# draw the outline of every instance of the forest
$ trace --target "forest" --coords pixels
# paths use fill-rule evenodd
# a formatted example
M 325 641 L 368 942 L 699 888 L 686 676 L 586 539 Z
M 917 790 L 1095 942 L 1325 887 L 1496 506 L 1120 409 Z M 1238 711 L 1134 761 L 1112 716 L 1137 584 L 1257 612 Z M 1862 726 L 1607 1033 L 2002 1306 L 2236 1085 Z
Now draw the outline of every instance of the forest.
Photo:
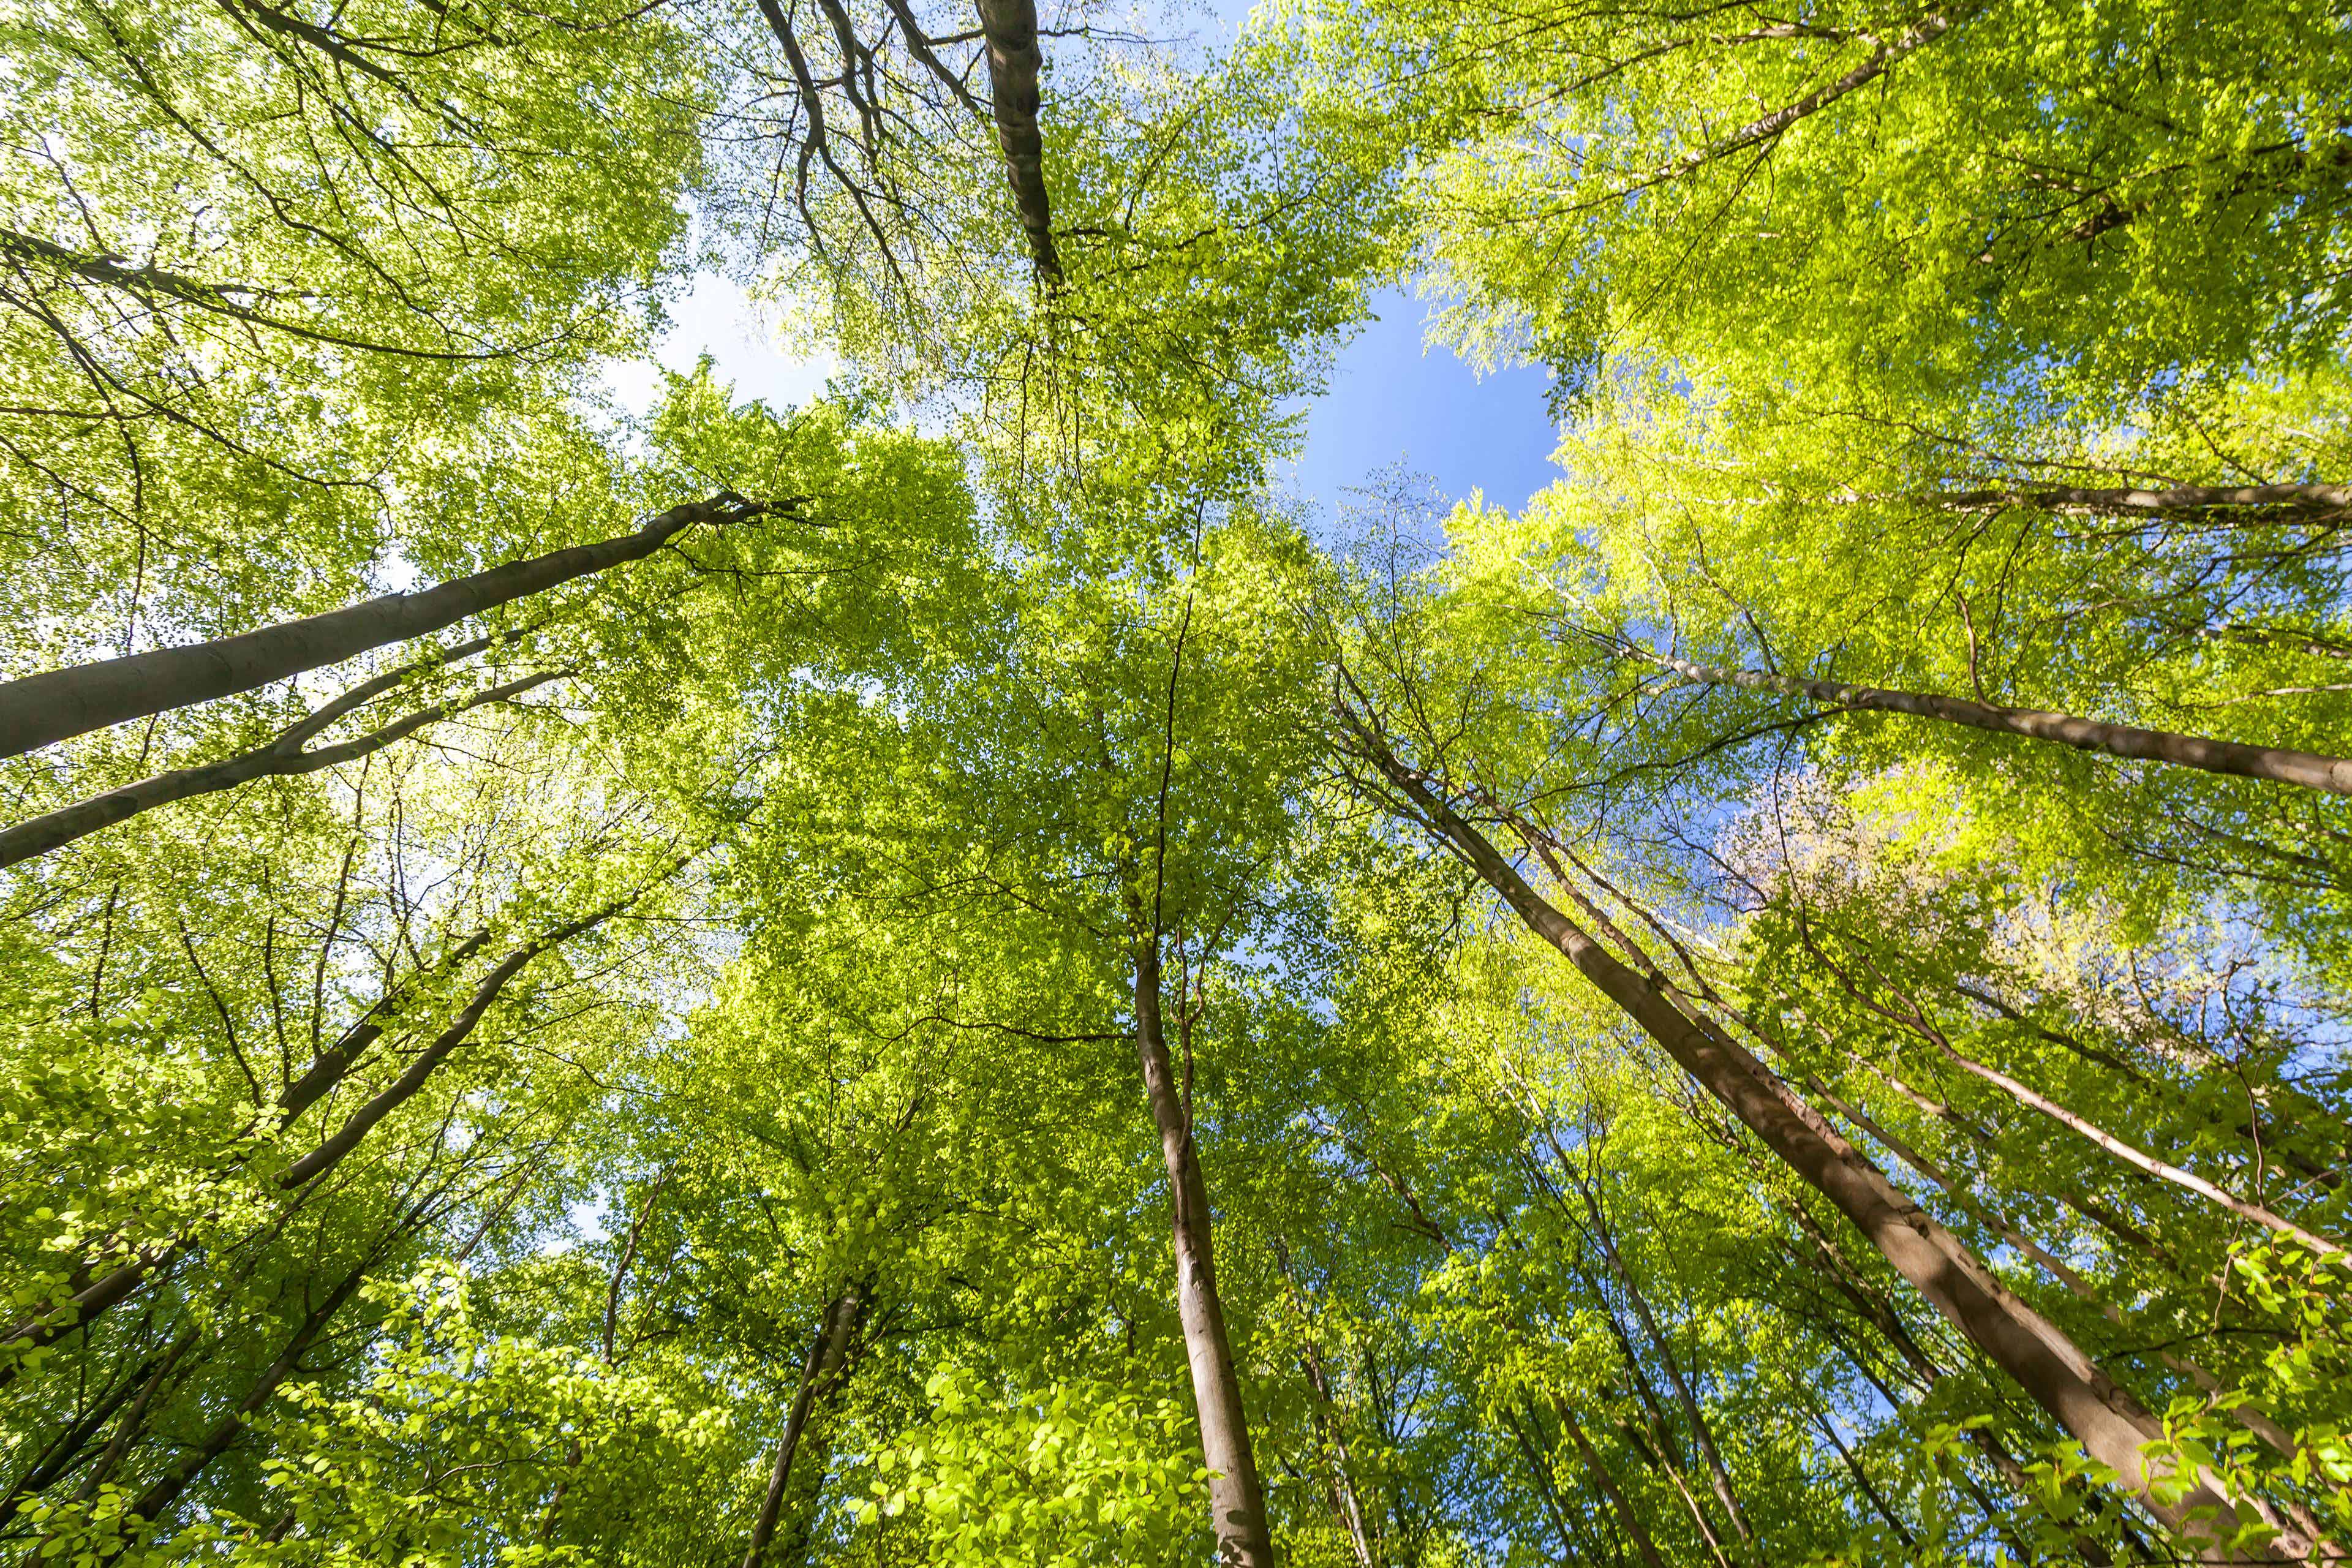
M 2352 0 L 0 0 L 0 1567 L 1035 1568 L 1812 1568 L 2342 1563 L 2352 1545 Z M 1293 467 L 1339 357 L 1400 296 L 1439 355 L 1541 380 L 1558 441 L 1547 487 L 1516 509 L 1393 466 L 1314 497 Z M 790 406 L 740 393 L 707 356 L 633 407 L 612 389 L 710 278 L 748 291 L 785 351 L 834 367 L 827 391 Z

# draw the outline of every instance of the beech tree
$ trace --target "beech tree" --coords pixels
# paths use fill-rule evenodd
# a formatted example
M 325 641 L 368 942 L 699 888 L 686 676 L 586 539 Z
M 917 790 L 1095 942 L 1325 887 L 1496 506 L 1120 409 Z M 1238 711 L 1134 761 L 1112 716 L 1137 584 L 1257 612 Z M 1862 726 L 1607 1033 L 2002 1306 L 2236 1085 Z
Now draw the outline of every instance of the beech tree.
M 943 0 L 161 6 L 83 0 L 8 13 L 0 276 L 0 1552 L 71 1564 L 1297 1564 L 1311 1568 L 2336 1562 L 2352 1547 L 2349 682 L 2341 18 L 2303 4 L 1667 11 L 1301 0 L 1223 35 L 1185 8 Z M 1381 289 L 1427 291 L 1435 340 L 1553 372 L 1558 478 L 1517 510 L 1384 470 L 1330 510 L 1279 479 L 1334 359 Z M 632 413 L 606 389 L 663 330 L 665 300 L 719 270 L 841 374 L 803 407 L 743 401 L 706 361 Z

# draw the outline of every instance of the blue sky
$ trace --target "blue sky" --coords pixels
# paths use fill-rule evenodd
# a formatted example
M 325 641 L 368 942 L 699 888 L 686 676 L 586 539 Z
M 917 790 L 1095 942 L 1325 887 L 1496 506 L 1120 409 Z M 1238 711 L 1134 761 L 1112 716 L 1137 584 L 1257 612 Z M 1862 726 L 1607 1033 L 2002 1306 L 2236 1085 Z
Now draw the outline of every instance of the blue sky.
M 1337 359 L 1327 394 L 1310 407 L 1307 445 L 1295 468 L 1299 491 L 1329 506 L 1368 473 L 1398 463 L 1433 479 L 1441 491 L 1457 500 L 1480 489 L 1489 501 L 1517 509 L 1555 473 L 1549 458 L 1558 440 L 1545 409 L 1545 374 L 1535 367 L 1507 369 L 1482 379 L 1443 345 L 1423 350 L 1424 306 L 1409 295 L 1391 290 L 1375 301 L 1379 315 Z
M 1341 502 L 1344 489 L 1394 464 L 1430 478 L 1447 499 L 1462 500 L 1481 489 L 1488 501 L 1516 510 L 1551 479 L 1556 434 L 1545 413 L 1543 372 L 1522 366 L 1481 378 L 1444 346 L 1423 350 L 1424 305 L 1408 293 L 1391 289 L 1375 300 L 1376 316 L 1337 358 L 1326 395 L 1311 405 L 1305 450 L 1282 477 L 1328 512 Z M 658 349 L 659 362 L 682 372 L 707 351 L 741 397 L 759 397 L 782 407 L 821 395 L 834 363 L 786 354 L 739 288 L 716 274 L 705 274 L 671 307 L 672 329 Z M 1202 20 L 1201 43 L 1213 49 L 1241 28 L 1258 0 L 1191 0 Z M 625 403 L 642 410 L 650 399 L 655 370 L 644 363 L 612 367 L 607 382 Z
M 1549 480 L 1555 436 L 1544 408 L 1544 373 L 1526 366 L 1479 378 L 1445 347 L 1423 348 L 1424 306 L 1408 294 L 1391 290 L 1376 301 L 1378 314 L 1336 359 L 1327 394 L 1309 407 L 1306 447 L 1285 479 L 1328 510 L 1340 502 L 1342 489 L 1392 464 L 1429 476 L 1448 498 L 1462 499 L 1481 489 L 1488 500 L 1516 509 Z M 785 353 L 777 346 L 776 334 L 740 289 L 722 277 L 707 273 L 671 307 L 672 326 L 656 351 L 660 363 L 683 372 L 708 352 L 741 398 L 761 398 L 779 406 L 803 403 L 822 394 L 834 364 Z M 625 404 L 642 411 L 650 400 L 656 372 L 649 363 L 611 366 L 606 383 Z

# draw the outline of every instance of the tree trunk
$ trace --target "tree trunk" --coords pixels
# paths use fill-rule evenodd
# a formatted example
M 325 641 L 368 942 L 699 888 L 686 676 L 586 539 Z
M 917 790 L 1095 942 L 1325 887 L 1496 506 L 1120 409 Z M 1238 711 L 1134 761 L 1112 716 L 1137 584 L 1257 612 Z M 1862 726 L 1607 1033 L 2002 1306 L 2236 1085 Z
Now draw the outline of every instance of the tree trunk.
M 2163 1426 L 2095 1366 L 2063 1333 L 2009 1291 L 1960 1242 L 1908 1198 L 1737 1042 L 1687 1016 L 1661 989 L 1620 963 L 1530 888 L 1514 867 L 1396 758 L 1381 739 L 1360 728 L 1353 732 L 1363 754 L 1539 936 L 1554 946 L 1798 1174 L 1835 1205 L 1960 1331 L 2068 1430 L 2168 1527 L 2210 1543 L 2213 1529 L 2192 1519 L 2192 1510 L 2210 1510 L 2226 1521 L 2236 1511 L 2204 1475 L 2189 1477 L 2184 1496 L 2169 1503 L 2153 1495 L 2152 1485 L 2168 1478 L 2152 1470 L 2140 1445 L 2163 1438 Z
M 1198 1416 L 1222 1568 L 1272 1568 L 1275 1559 L 1239 1385 L 1215 1281 L 1209 1201 L 1192 1136 L 1189 1103 L 1173 1070 L 1163 1033 L 1160 997 L 1160 972 L 1156 935 L 1139 936 L 1134 948 L 1134 996 L 1139 1060 L 1171 1188 L 1172 1234 L 1180 1311 Z
M 1542 1131 L 1564 1173 L 1575 1184 L 1592 1221 L 1603 1257 L 1625 1292 L 1650 1342 L 1654 1346 L 1694 1434 L 1696 1443 L 1708 1468 L 1711 1486 L 1740 1541 L 1752 1548 L 1755 1537 L 1739 1502 L 1708 1422 L 1663 1329 L 1659 1325 L 1632 1271 L 1616 1247 L 1614 1237 L 1596 1194 L 1570 1165 L 1564 1151 L 1547 1125 Z
M 264 1406 L 285 1379 L 295 1371 L 300 1358 L 364 1278 L 373 1257 L 353 1268 L 334 1288 L 321 1304 L 309 1312 L 278 1359 L 267 1368 L 236 1406 L 218 1422 L 193 1451 L 182 1457 L 141 1495 L 130 1510 L 151 1527 L 209 1464 L 228 1449 L 243 1433 L 247 1419 Z
M 290 1191 L 313 1181 L 339 1163 L 379 1121 L 422 1090 L 442 1061 L 467 1041 L 503 989 L 534 957 L 598 925 L 639 900 L 647 889 L 641 889 L 585 916 L 554 929 L 509 956 L 486 976 L 457 1019 L 411 1062 L 400 1078 L 354 1110 L 339 1130 L 318 1147 L 293 1163 L 278 1178 L 280 1186 Z
M 1584 1554 L 1580 1542 L 1571 1534 L 1568 1516 L 1557 1494 L 1545 1460 L 1522 1423 L 1507 1407 L 1500 1415 L 1528 1463 L 1534 1484 L 1559 1536 L 1563 1550 L 1562 1562 L 1569 1564 L 1579 1563 Z
M 1969 700 L 1826 681 L 1802 680 L 1762 671 L 1723 669 L 1636 647 L 1637 654 L 1693 685 L 1723 686 L 1801 697 L 1828 707 L 1907 714 L 2128 759 L 2148 760 L 2228 775 L 2274 781 L 2352 796 L 2352 760 L 2283 748 L 2265 747 L 2104 722 L 2057 712 L 2007 708 Z
M 165 648 L 54 670 L 0 684 L 0 756 L 16 755 L 85 732 L 259 687 L 382 647 L 436 631 L 468 616 L 652 553 L 678 533 L 697 524 L 724 525 L 761 515 L 771 508 L 723 491 L 710 500 L 685 504 L 660 513 L 635 533 L 508 563 L 418 593 L 386 595 L 356 605 L 200 644 Z
M 570 672 L 554 669 L 501 684 L 464 700 L 436 704 L 362 736 L 314 751 L 301 750 L 301 740 L 323 727 L 317 714 L 265 745 L 215 763 L 163 773 L 88 798 L 0 831 L 0 868 L 34 858 L 157 806 L 230 788 L 261 777 L 299 775 L 320 771 L 376 752 L 430 724 L 468 710 L 509 700 Z
M 1376 1558 L 1352 1480 L 1353 1465 L 1344 1433 L 1332 1415 L 1337 1405 L 1320 1353 L 1308 1328 L 1303 1321 L 1299 1362 L 1313 1396 L 1310 1412 L 1318 1448 L 1329 1463 L 1330 1498 L 1335 1516 L 1349 1533 L 1360 1568 L 1376 1568 Z M 1276 1261 L 1295 1304 L 1303 1311 L 1304 1301 L 1292 1271 L 1286 1248 L 1278 1237 L 1273 1245 Z
M 1050 223 L 1050 208 L 1044 177 L 1038 76 L 1042 62 L 1034 0 L 977 0 L 976 8 L 984 40 L 994 119 L 1008 181 L 1039 277 L 1050 287 L 1060 284 L 1062 272 Z
M 849 1339 L 859 1312 L 862 1290 L 853 1283 L 830 1300 L 808 1353 L 770 1477 L 768 1487 L 741 1568 L 760 1568 L 776 1531 L 792 1469 L 820 1387 L 841 1367 L 846 1358 Z
M 2020 507 L 2053 511 L 2077 510 L 2116 515 L 2265 508 L 2273 517 L 2284 511 L 2289 519 L 2340 512 L 2352 506 L 2352 486 L 2331 484 L 2282 484 L 2242 487 L 2188 486 L 2165 489 L 2044 487 L 1930 494 L 1922 499 L 1932 506 L 1958 510 L 1975 510 L 1989 507 Z
M 1666 1568 L 1656 1546 L 1631 1504 L 1615 1483 L 1593 1444 L 1563 1401 L 1554 1394 L 1552 1401 L 1555 1415 L 1578 1452 L 1580 1459 L 1609 1502 L 1647 1568 Z

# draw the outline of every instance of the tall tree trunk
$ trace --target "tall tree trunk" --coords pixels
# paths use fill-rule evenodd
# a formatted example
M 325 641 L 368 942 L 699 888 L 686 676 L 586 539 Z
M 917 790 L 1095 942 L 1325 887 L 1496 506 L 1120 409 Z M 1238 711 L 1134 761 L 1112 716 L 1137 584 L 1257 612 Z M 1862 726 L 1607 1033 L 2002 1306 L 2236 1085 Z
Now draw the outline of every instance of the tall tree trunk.
M 776 1531 L 793 1464 L 820 1388 L 836 1373 L 846 1359 L 850 1336 L 860 1311 L 862 1288 L 853 1282 L 829 1302 L 807 1356 L 770 1477 L 769 1483 L 741 1568 L 760 1568 Z
M 1353 1466 L 1344 1432 L 1333 1415 L 1337 1405 L 1319 1350 L 1304 1323 L 1298 1359 L 1313 1396 L 1310 1413 L 1318 1447 L 1329 1466 L 1330 1497 L 1335 1516 L 1349 1533 L 1360 1568 L 1376 1568 L 1376 1558 L 1353 1481 Z M 1296 1305 L 1303 1311 L 1304 1299 L 1292 1270 L 1287 1249 L 1277 1237 L 1274 1248 L 1276 1261 Z
M 130 1510 L 151 1526 L 174 1504 L 197 1476 L 242 1436 L 247 1420 L 267 1404 L 329 1322 L 360 1284 L 375 1258 L 371 1255 L 337 1283 L 320 1305 L 308 1312 L 282 1352 L 262 1373 L 233 1410 L 222 1417 L 200 1442 L 146 1489 Z
M 2280 484 L 2240 487 L 2189 486 L 2164 489 L 2044 487 L 1934 493 L 1920 498 L 1929 505 L 1956 510 L 2014 507 L 2053 511 L 2076 510 L 2113 515 L 2262 509 L 2252 521 L 2292 521 L 2342 512 L 2352 504 L 2352 486 L 2331 484 Z
M 1275 1560 L 1241 1393 L 1215 1281 L 1209 1201 L 1194 1143 L 1187 1096 L 1173 1069 L 1163 1033 L 1160 1003 L 1160 969 L 1157 936 L 1146 933 L 1134 945 L 1134 997 L 1139 1054 L 1151 1114 L 1159 1132 L 1171 1191 L 1172 1237 L 1180 1313 L 1194 1394 L 1222 1568 L 1272 1568 Z
M 1044 177 L 1038 76 L 1042 64 L 1034 0 L 975 0 L 984 42 L 994 119 L 1008 180 L 1037 272 L 1049 287 L 1058 285 L 1063 275 L 1051 227 L 1049 203 Z
M 2153 761 L 2228 775 L 2274 781 L 2337 795 L 2352 795 L 2352 760 L 2283 748 L 2265 747 L 2100 721 L 2058 712 L 2008 708 L 1974 700 L 1836 682 L 1799 679 L 1769 672 L 1724 669 L 1635 647 L 1632 651 L 1693 685 L 1728 687 L 1801 697 L 1833 709 L 1877 710 L 1921 717 L 2128 759 Z
M 635 533 L 508 563 L 417 593 L 386 595 L 356 605 L 200 644 L 165 648 L 54 670 L 0 684 L 0 756 L 14 755 L 98 729 L 260 687 L 395 642 L 437 631 L 468 616 L 650 554 L 688 527 L 740 521 L 768 512 L 770 506 L 725 492 L 661 512 Z
M 649 889 L 642 889 L 592 913 L 553 929 L 509 956 L 479 984 L 465 1009 L 396 1080 L 353 1111 L 335 1134 L 292 1163 L 278 1178 L 280 1187 L 291 1192 L 319 1178 L 346 1157 L 375 1125 L 423 1089 L 442 1062 L 470 1037 L 488 1006 L 532 958 L 613 917 L 643 898 Z M 192 1245 L 184 1237 L 142 1247 L 119 1267 L 75 1290 L 67 1309 L 51 1309 L 28 1318 L 0 1337 L 0 1344 L 20 1352 L 45 1345 L 90 1322 L 135 1293 L 149 1279 Z M 354 1063 L 359 1050 L 382 1032 L 375 1025 L 363 1024 L 346 1036 L 343 1045 L 327 1053 L 280 1098 L 285 1123 L 326 1094 Z M 0 1387 L 13 1380 L 22 1362 L 14 1360 L 0 1367 Z M 460 956 L 481 944 L 478 936 L 461 947 Z M 672 874 L 686 863 L 682 858 L 671 868 Z
M 1547 1463 L 1527 1429 L 1525 1425 L 1507 1407 L 1500 1415 L 1526 1461 L 1538 1494 L 1560 1540 L 1563 1563 L 1574 1564 L 1585 1555 L 1581 1544 L 1571 1533 L 1568 1515 L 1558 1496 Z
M 1696 1443 L 1708 1468 L 1711 1486 L 1740 1541 L 1752 1548 L 1756 1537 L 1738 1501 L 1728 1472 L 1699 1402 L 1634 1276 L 1617 1247 L 1614 1236 L 1596 1194 L 1570 1163 L 1566 1153 L 1548 1125 L 1541 1130 L 1563 1172 L 1577 1187 L 1592 1223 L 1605 1260 L 1625 1292 L 1646 1335 L 1657 1352 L 1685 1416 L 1692 1426 Z
M 538 955 L 600 924 L 637 902 L 650 889 L 640 889 L 590 913 L 551 930 L 506 958 L 484 978 L 457 1018 L 418 1055 L 399 1078 L 354 1110 L 339 1130 L 317 1147 L 293 1163 L 278 1178 L 280 1186 L 290 1191 L 312 1182 L 340 1163 L 377 1123 L 423 1089 L 441 1063 L 466 1042 L 508 984 Z
M 1634 1509 L 1617 1485 L 1591 1441 L 1563 1400 L 1555 1394 L 1551 1401 L 1555 1414 L 1586 1468 L 1606 1499 L 1635 1547 L 1646 1568 L 1666 1568 L 1662 1556 Z
M 1530 887 L 1512 864 L 1395 757 L 1383 740 L 1360 726 L 1352 731 L 1359 750 L 1412 805 L 1419 819 L 1445 839 L 1541 938 L 1552 945 L 1807 1183 L 1824 1194 L 1962 1333 L 2068 1430 L 2168 1528 L 2210 1545 L 2213 1530 L 2191 1516 L 2196 1510 L 2231 1519 L 2235 1509 L 2205 1475 L 2174 1478 L 2151 1469 L 2141 1445 L 2163 1439 L 2162 1425 L 2106 1375 L 2057 1328 L 2009 1291 L 1963 1244 L 1909 1199 L 1735 1040 L 1687 1016 L 1664 991 L 1618 961 Z M 2184 1495 L 2170 1502 L 2154 1494 L 2155 1482 L 2186 1481 Z
M 371 754 L 431 724 L 468 710 L 507 700 L 571 672 L 553 669 L 498 685 L 465 700 L 435 704 L 352 740 L 312 751 L 302 750 L 303 742 L 338 715 L 316 714 L 262 746 L 217 762 L 161 773 L 80 801 L 0 831 L 0 868 L 32 858 L 154 807 L 206 794 L 221 792 L 257 778 L 310 773 Z

